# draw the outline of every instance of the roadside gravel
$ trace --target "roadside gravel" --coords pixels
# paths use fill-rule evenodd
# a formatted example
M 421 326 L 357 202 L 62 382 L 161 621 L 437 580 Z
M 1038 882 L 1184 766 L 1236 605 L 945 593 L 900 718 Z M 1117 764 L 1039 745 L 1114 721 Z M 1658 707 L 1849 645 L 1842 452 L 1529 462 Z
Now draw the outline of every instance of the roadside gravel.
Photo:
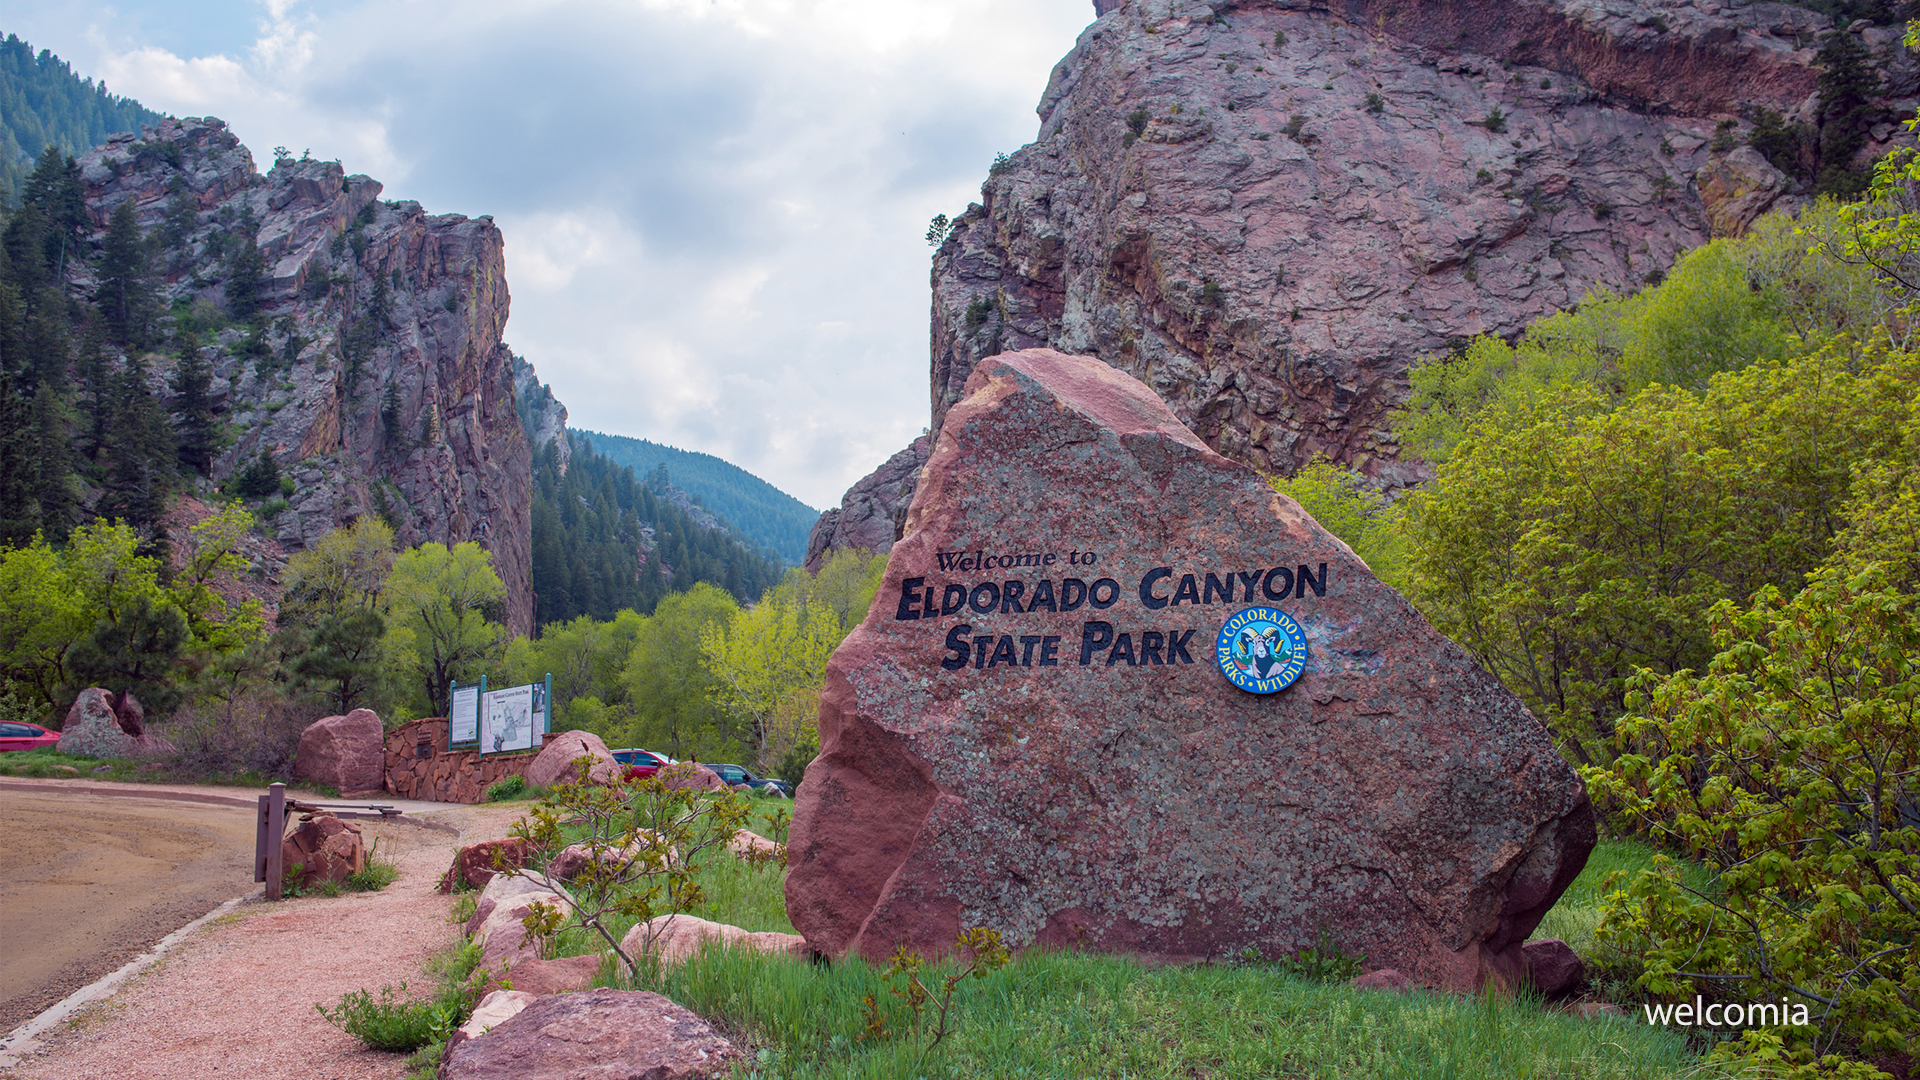
M 421 967 L 432 955 L 455 944 L 460 930 L 447 920 L 452 900 L 436 892 L 438 880 L 458 845 L 504 835 L 525 804 L 440 809 L 417 815 L 422 824 L 360 823 L 370 844 L 377 836 L 382 857 L 391 855 L 401 871 L 397 881 L 381 892 L 328 898 L 309 897 L 272 904 L 256 899 L 200 930 L 109 998 L 44 1036 L 36 1053 L 0 1076 L 6 1080 L 179 1080 L 225 1076 L 264 1080 L 394 1080 L 404 1075 L 404 1055 L 371 1051 L 326 1022 L 313 1006 L 334 1003 L 346 992 L 408 982 L 423 993 L 431 984 Z

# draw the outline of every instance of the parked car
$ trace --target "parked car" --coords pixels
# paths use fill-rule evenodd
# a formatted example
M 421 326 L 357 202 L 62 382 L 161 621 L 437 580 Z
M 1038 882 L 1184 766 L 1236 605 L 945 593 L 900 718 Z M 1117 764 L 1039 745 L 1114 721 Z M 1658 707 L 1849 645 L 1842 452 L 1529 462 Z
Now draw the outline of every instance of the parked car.
M 60 734 L 35 724 L 23 722 L 0 722 L 0 752 L 17 751 L 26 751 L 55 746 L 59 742 Z
M 623 776 L 625 780 L 643 779 L 655 775 L 662 766 L 675 763 L 673 759 L 665 755 L 637 748 L 624 748 L 610 751 L 616 761 L 626 767 Z
M 768 788 L 781 797 L 791 798 L 793 790 L 792 785 L 780 779 L 762 778 L 738 765 L 703 763 L 730 786 L 746 783 L 758 793 Z

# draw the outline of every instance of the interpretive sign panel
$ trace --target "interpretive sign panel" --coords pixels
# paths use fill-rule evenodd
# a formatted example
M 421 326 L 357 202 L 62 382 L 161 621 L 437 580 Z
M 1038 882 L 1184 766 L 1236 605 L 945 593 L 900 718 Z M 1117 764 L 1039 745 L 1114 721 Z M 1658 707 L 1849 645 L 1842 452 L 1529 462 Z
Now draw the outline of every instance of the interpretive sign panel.
M 486 754 L 532 749 L 537 722 L 532 709 L 534 687 L 530 684 L 488 692 L 484 697 L 482 715 L 482 742 Z
M 475 745 L 479 739 L 479 722 L 480 700 L 483 689 L 482 683 L 462 687 L 456 686 L 452 688 L 449 710 L 449 746 Z

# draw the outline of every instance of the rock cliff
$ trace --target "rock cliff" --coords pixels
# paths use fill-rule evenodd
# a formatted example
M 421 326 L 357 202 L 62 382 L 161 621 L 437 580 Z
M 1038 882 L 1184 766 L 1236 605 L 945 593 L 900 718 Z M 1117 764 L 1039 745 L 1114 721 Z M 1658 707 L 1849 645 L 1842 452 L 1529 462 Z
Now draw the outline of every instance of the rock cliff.
M 212 465 L 216 483 L 267 449 L 294 486 L 286 507 L 269 526 L 290 551 L 361 515 L 377 514 L 394 523 L 401 543 L 478 541 L 489 549 L 509 593 L 505 622 L 519 634 L 532 631 L 529 440 L 516 413 L 512 357 L 501 336 L 510 309 L 500 232 L 488 218 L 428 214 L 415 202 L 381 202 L 379 182 L 344 172 L 339 163 L 282 158 L 263 176 L 247 151 L 219 119 L 187 118 L 119 137 L 79 158 L 87 202 L 102 237 L 113 211 L 130 200 L 142 228 L 164 238 L 162 299 L 175 322 L 199 328 L 213 372 L 215 406 L 233 438 Z M 268 318 L 265 339 L 248 342 L 248 329 L 230 320 L 230 278 L 249 239 L 265 261 L 254 298 Z M 174 359 L 153 356 L 151 372 L 159 392 Z M 84 290 L 90 270 L 81 266 L 71 280 Z
M 930 406 L 935 431 L 980 358 L 1039 345 L 1097 357 L 1144 380 L 1218 453 L 1265 471 L 1288 473 L 1319 455 L 1353 466 L 1388 488 L 1419 480 L 1387 428 L 1413 360 L 1475 334 L 1509 335 L 1598 289 L 1629 291 L 1666 270 L 1680 253 L 1797 199 L 1797 184 L 1744 144 L 1763 108 L 1806 123 L 1818 115 L 1816 47 L 1831 20 L 1801 6 L 1705 0 L 1097 0 L 1097 18 L 1055 70 L 1039 106 L 1039 138 L 997 165 L 932 260 Z M 1913 114 L 1916 76 L 1896 28 L 1848 27 L 1886 72 L 1886 120 Z M 1881 152 L 1898 127 L 1881 122 L 1864 154 Z M 833 529 L 853 529 L 845 509 Z

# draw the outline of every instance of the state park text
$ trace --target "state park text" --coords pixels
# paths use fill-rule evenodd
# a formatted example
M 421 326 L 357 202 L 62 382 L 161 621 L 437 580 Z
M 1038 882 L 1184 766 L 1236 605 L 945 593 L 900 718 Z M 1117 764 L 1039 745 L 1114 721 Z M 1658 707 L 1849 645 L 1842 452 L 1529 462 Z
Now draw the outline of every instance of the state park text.
M 1124 596 L 1121 584 L 1112 577 L 1015 578 L 991 581 L 929 583 L 924 575 L 901 580 L 894 621 L 915 621 L 972 615 L 1017 615 L 1111 609 Z M 1304 565 L 1176 574 L 1172 566 L 1150 568 L 1131 590 L 1145 610 L 1156 611 L 1183 606 L 1271 603 L 1327 594 L 1328 563 Z M 1077 666 L 1125 666 L 1192 664 L 1193 630 L 1176 628 L 1117 631 L 1107 620 L 1087 620 L 1081 625 Z M 1058 667 L 1063 635 L 974 634 L 972 623 L 961 622 L 947 631 L 940 667 L 948 671 L 1010 667 Z M 1045 568 L 1060 564 L 1059 554 L 991 555 L 980 551 L 935 553 L 941 570 Z M 1097 552 L 1070 552 L 1069 567 L 1097 565 Z

